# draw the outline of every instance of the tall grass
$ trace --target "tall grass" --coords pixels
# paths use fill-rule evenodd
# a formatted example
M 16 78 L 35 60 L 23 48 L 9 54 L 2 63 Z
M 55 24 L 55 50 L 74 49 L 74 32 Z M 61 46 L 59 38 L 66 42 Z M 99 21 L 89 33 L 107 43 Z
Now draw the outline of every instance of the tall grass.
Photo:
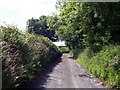
M 78 58 L 77 61 L 85 67 L 92 73 L 97 77 L 104 81 L 113 87 L 118 88 L 120 88 L 120 46 L 106 46 L 108 47 L 104 47 L 100 52 L 95 54 L 96 53 L 91 53 L 93 52 L 88 49 L 86 49 L 81 53 L 80 53 Z

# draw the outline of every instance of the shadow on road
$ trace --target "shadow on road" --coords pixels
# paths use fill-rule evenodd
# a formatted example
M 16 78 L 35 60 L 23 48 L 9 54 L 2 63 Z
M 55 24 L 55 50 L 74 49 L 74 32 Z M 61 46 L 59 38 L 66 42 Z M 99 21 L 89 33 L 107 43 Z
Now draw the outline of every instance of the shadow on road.
M 73 60 L 76 60 L 71 56 L 67 57 Z
M 62 57 L 61 57 L 57 59 L 54 63 L 49 66 L 48 67 L 45 71 L 44 70 L 42 74 L 41 72 L 40 76 L 39 74 L 36 79 L 35 79 L 24 88 L 26 88 L 30 89 L 31 88 L 35 88 L 33 89 L 38 88 L 44 88 L 43 85 L 45 85 L 46 82 L 49 77 L 49 74 L 54 70 L 52 69 L 62 61 Z
M 68 56 L 69 59 L 74 60 L 75 60 L 75 58 L 71 56 Z

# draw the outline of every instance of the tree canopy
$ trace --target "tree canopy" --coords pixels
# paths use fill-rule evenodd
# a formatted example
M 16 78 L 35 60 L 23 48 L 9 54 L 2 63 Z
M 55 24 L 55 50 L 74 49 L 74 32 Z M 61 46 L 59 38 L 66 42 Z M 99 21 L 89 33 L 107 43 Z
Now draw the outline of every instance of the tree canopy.
M 103 45 L 113 44 L 117 44 L 120 43 L 120 3 L 94 3 L 96 2 L 92 3 L 74 2 L 60 2 L 56 4 L 57 7 L 60 12 L 60 13 L 58 16 L 58 22 L 59 26 L 56 32 L 60 39 L 65 40 L 67 45 L 71 48 L 69 49 L 76 51 L 74 50 L 82 49 L 87 47 L 96 52 L 100 50 L 101 50 Z
M 50 16 L 46 16 L 42 15 L 44 16 L 39 17 L 39 19 L 36 19 L 32 18 L 27 21 L 27 31 L 30 33 L 34 33 L 39 35 L 39 34 L 49 38 L 50 40 L 55 41 L 57 40 L 57 36 L 55 36 L 55 32 L 49 23 L 52 23 L 50 22 L 51 18 Z

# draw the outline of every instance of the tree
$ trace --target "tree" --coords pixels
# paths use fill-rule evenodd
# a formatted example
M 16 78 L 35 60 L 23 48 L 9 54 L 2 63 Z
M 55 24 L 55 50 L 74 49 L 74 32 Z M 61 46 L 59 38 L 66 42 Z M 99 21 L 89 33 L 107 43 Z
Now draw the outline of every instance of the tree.
M 120 25 L 119 27 L 120 21 L 119 23 L 120 15 L 120 3 L 91 3 L 73 2 L 68 2 L 66 3 L 62 2 L 58 2 L 57 5 L 59 9 L 60 12 L 58 17 L 59 17 L 58 23 L 59 21 L 59 26 L 57 30 L 57 33 L 58 35 L 61 39 L 66 41 L 67 45 L 69 45 L 71 50 L 75 51 L 81 49 L 88 48 L 95 52 L 99 52 L 102 49 L 103 45 L 113 44 L 120 43 Z
M 27 27 L 28 33 L 34 33 L 40 35 L 42 35 L 49 38 L 50 40 L 55 41 L 56 41 L 55 32 L 54 31 L 49 29 L 48 22 L 47 21 L 48 17 L 43 15 L 43 17 L 42 15 L 39 19 L 35 19 L 33 18 L 28 20 L 27 23 Z

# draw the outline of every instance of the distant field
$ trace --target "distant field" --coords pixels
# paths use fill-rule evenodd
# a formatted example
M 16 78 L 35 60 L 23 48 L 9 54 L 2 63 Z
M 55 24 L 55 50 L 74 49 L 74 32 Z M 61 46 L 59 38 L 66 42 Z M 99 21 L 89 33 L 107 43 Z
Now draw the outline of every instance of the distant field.
M 63 46 L 59 47 L 61 52 L 64 53 L 68 53 L 69 52 L 69 48 L 66 46 Z

